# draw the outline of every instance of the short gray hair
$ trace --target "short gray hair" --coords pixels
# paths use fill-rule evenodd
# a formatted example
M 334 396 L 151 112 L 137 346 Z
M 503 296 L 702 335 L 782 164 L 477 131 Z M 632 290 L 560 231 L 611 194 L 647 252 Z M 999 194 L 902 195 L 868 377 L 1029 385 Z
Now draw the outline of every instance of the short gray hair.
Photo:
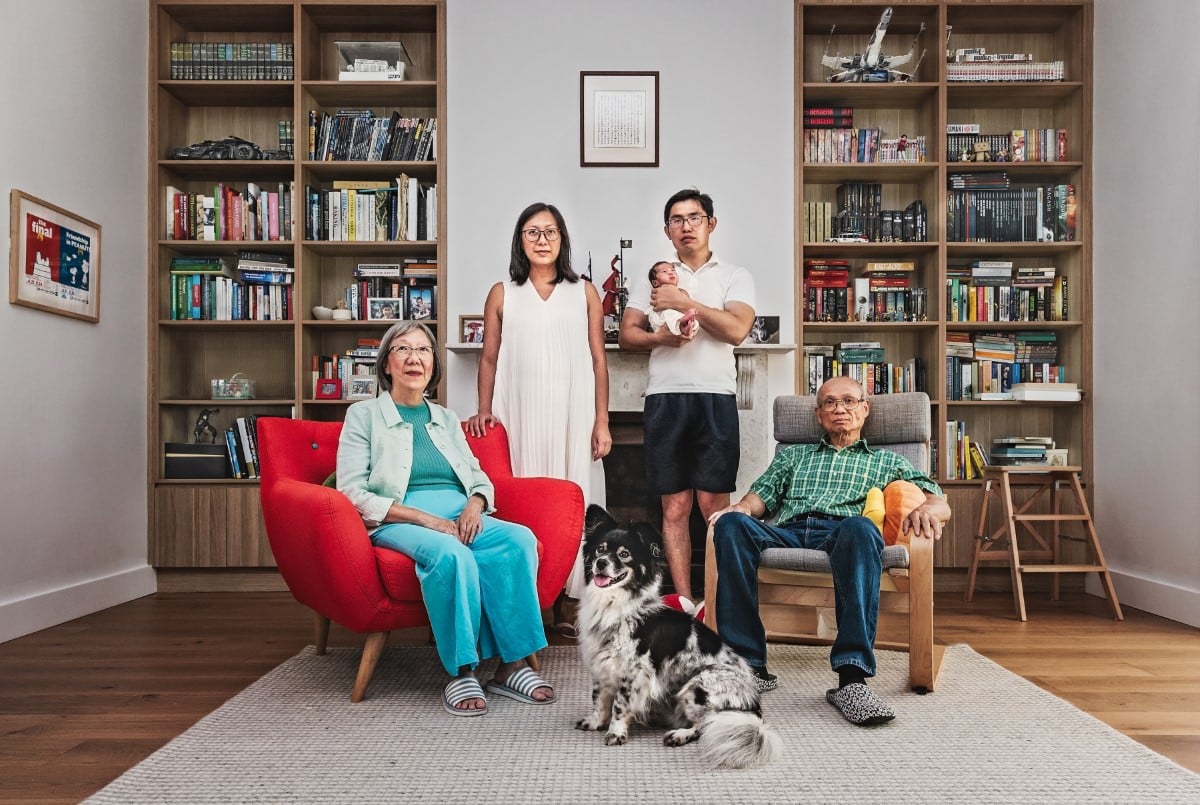
M 419 321 L 409 320 L 403 320 L 391 326 L 386 332 L 381 340 L 375 370 L 378 383 L 380 389 L 390 392 L 392 388 L 392 379 L 386 372 L 390 351 L 393 342 L 396 338 L 418 330 L 424 333 L 429 340 L 433 351 L 433 365 L 431 377 L 427 388 L 438 386 L 441 374 L 441 369 L 436 337 L 428 326 Z

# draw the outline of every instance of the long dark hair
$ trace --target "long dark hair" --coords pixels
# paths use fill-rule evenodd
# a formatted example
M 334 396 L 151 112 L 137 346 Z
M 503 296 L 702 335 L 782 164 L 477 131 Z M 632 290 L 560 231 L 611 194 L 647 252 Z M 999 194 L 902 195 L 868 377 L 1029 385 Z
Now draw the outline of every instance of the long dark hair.
M 534 216 L 542 212 L 549 212 L 554 218 L 560 233 L 560 250 L 556 263 L 556 273 L 555 284 L 563 281 L 576 282 L 579 278 L 571 265 L 571 252 L 570 239 L 564 218 L 555 206 L 541 202 L 536 202 L 524 209 L 519 216 L 512 238 L 509 272 L 511 279 L 518 285 L 523 285 L 529 276 L 531 268 L 529 260 L 523 248 L 523 230 L 527 222 Z

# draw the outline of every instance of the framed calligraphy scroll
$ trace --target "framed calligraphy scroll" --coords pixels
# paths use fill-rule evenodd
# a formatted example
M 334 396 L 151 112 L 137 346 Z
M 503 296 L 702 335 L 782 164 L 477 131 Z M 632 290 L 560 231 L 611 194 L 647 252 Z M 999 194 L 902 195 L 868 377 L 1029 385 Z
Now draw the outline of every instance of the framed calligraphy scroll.
M 580 167 L 659 167 L 658 100 L 659 72 L 606 71 L 580 72 Z

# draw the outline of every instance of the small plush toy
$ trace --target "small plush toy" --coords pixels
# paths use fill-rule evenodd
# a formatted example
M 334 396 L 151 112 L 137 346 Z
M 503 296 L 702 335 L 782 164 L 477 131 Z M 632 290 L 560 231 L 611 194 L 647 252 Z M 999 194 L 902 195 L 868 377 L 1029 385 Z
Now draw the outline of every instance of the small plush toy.
M 910 541 L 910 535 L 902 532 L 901 525 L 908 514 L 925 502 L 925 493 L 913 483 L 905 481 L 894 481 L 881 490 L 873 488 L 868 491 L 862 515 L 873 521 L 880 530 L 887 545 L 906 544 Z

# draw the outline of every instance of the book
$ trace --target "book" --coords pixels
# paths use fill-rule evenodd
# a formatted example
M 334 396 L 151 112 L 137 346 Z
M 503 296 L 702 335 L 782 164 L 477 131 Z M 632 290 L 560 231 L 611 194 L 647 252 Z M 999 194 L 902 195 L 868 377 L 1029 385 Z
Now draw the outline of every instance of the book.
M 1019 383 L 1012 386 L 1012 396 L 1014 400 L 1052 402 L 1075 402 L 1081 400 L 1082 393 L 1074 383 Z

